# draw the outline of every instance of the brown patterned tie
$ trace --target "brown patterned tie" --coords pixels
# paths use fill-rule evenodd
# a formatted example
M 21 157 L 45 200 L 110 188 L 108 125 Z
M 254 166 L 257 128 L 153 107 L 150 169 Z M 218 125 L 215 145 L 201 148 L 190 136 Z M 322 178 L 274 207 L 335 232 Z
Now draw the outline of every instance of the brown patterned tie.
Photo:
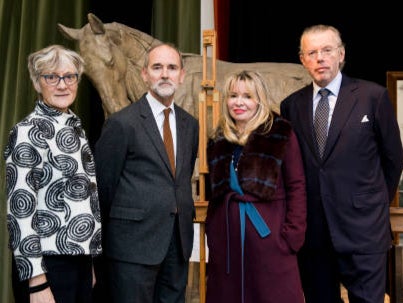
M 167 108 L 165 109 L 164 110 L 164 115 L 165 117 L 163 125 L 163 139 L 164 143 L 169 159 L 173 175 L 175 176 L 175 162 L 174 149 L 172 135 L 169 122 L 169 116 L 171 109 L 172 108 Z
M 317 145 L 319 150 L 320 156 L 322 158 L 326 143 L 327 137 L 327 133 L 329 113 L 329 107 L 328 96 L 330 92 L 328 89 L 322 89 L 318 92 L 321 96 L 321 99 L 320 99 L 315 112 L 314 125 Z

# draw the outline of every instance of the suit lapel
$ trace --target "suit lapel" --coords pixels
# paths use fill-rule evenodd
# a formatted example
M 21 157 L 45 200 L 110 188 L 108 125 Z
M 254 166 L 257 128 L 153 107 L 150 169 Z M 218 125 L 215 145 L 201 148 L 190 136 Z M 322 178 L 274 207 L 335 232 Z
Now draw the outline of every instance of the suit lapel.
M 183 155 L 185 148 L 186 140 L 184 140 L 187 136 L 186 118 L 183 114 L 181 110 L 175 105 L 176 124 L 177 142 L 176 164 L 176 171 L 178 176 L 183 166 L 183 159 L 184 159 Z
M 357 98 L 356 98 L 354 93 L 352 93 L 355 87 L 351 81 L 344 76 L 341 85 L 335 108 L 333 114 L 330 126 L 327 140 L 323 157 L 324 161 L 331 152 L 335 145 L 345 124 L 353 109 L 357 102 Z
M 153 116 L 152 110 L 148 103 L 147 99 L 144 97 L 139 100 L 140 112 L 140 117 L 142 118 L 142 122 L 144 130 L 147 134 L 159 155 L 162 159 L 166 167 L 172 176 L 172 173 L 167 153 L 156 122 Z
M 301 122 L 298 126 L 302 128 L 302 133 L 305 138 L 305 141 L 308 145 L 311 150 L 312 154 L 316 154 L 319 159 L 319 155 L 314 137 L 313 118 L 313 91 L 312 84 L 304 88 L 300 93 L 301 95 L 299 99 L 300 101 L 296 103 L 297 105 L 297 110 L 299 113 Z M 310 123 L 306 123 L 307 120 Z

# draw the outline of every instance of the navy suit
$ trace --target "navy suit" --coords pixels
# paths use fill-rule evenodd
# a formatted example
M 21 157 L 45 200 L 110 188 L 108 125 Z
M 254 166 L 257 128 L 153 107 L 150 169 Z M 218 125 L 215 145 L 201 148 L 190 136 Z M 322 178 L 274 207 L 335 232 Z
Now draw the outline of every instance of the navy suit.
M 198 123 L 196 119 L 175 104 L 177 143 L 176 166 L 176 176 L 172 175 L 168 157 L 158 128 L 147 99 L 143 96 L 140 100 L 112 115 L 106 120 L 100 138 L 96 144 L 95 153 L 97 174 L 102 217 L 104 224 L 103 240 L 105 256 L 109 259 L 130 264 L 159 265 L 165 259 L 176 229 L 177 229 L 179 253 L 187 264 L 192 251 L 193 239 L 193 221 L 195 211 L 192 193 L 191 180 L 198 150 Z
M 385 255 L 392 243 L 392 236 L 389 218 L 389 206 L 396 192 L 402 171 L 403 159 L 402 145 L 396 117 L 386 89 L 374 83 L 362 80 L 349 78 L 343 74 L 340 89 L 330 126 L 323 159 L 320 159 L 314 137 L 313 122 L 313 86 L 309 85 L 293 93 L 281 103 L 281 113 L 286 119 L 290 120 L 299 140 L 305 167 L 308 205 L 306 239 L 300 257 L 301 273 L 308 303 L 317 301 L 309 300 L 311 292 L 319 292 L 329 281 L 323 272 L 316 275 L 309 272 L 309 277 L 314 280 L 313 285 L 308 283 L 306 274 L 310 266 L 303 257 L 313 252 L 327 251 L 336 256 L 333 260 L 338 260 L 331 267 L 340 273 L 340 281 L 347 286 L 354 288 L 353 281 L 356 274 L 366 266 L 377 268 L 378 264 L 368 264 L 377 259 L 366 259 L 365 264 L 357 259 L 348 259 L 353 255 Z M 316 264 L 312 271 L 320 270 L 320 264 Z M 331 265 L 323 263 L 324 269 Z M 362 301 L 358 300 L 354 302 L 375 302 L 373 301 Z M 369 291 L 365 296 L 373 296 Z M 350 268 L 350 261 L 355 265 Z M 319 257 L 315 262 L 321 262 Z M 338 301 L 325 301 L 329 303 Z

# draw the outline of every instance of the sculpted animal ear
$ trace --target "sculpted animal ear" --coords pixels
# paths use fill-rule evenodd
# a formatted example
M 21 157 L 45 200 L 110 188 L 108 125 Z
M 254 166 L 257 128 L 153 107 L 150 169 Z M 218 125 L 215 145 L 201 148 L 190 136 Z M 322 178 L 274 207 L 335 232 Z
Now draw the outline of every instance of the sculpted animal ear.
M 115 31 L 111 32 L 113 31 L 110 32 L 114 34 L 111 34 L 109 37 L 113 42 L 115 45 L 119 46 L 123 43 L 122 38 L 121 32 L 118 30 L 119 31 Z
M 94 34 L 105 34 L 105 28 L 103 22 L 97 17 L 94 14 L 90 13 L 87 16 L 91 29 L 92 30 Z
M 67 27 L 59 23 L 58 22 L 57 26 L 59 30 L 66 39 L 78 41 L 81 37 L 83 33 L 83 29 L 75 29 Z M 91 30 L 94 34 L 105 34 L 105 29 L 104 25 L 100 19 L 90 12 L 87 16 Z
M 59 23 L 57 25 L 58 29 L 64 37 L 70 40 L 74 40 L 76 41 L 80 39 L 81 30 L 79 29 L 75 29 L 67 27 Z

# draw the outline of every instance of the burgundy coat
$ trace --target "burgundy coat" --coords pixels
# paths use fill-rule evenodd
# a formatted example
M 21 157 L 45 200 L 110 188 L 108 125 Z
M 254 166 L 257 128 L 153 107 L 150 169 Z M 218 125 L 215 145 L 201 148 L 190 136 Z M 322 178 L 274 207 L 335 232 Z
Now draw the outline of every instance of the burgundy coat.
M 304 302 L 297 263 L 296 253 L 303 244 L 306 225 L 306 202 L 305 179 L 302 161 L 296 137 L 289 123 L 277 116 L 269 133 L 263 135 L 259 129 L 252 133 L 244 147 L 238 163 L 238 179 L 247 201 L 252 201 L 271 231 L 269 236 L 261 238 L 247 217 L 244 250 L 244 303 L 300 303 Z M 207 152 L 211 187 L 211 195 L 206 222 L 206 230 L 209 253 L 207 269 L 207 303 L 229 302 L 233 303 L 242 302 L 242 263 L 240 229 L 239 202 L 242 198 L 231 190 L 229 182 L 229 173 L 234 145 L 221 138 L 209 141 Z

